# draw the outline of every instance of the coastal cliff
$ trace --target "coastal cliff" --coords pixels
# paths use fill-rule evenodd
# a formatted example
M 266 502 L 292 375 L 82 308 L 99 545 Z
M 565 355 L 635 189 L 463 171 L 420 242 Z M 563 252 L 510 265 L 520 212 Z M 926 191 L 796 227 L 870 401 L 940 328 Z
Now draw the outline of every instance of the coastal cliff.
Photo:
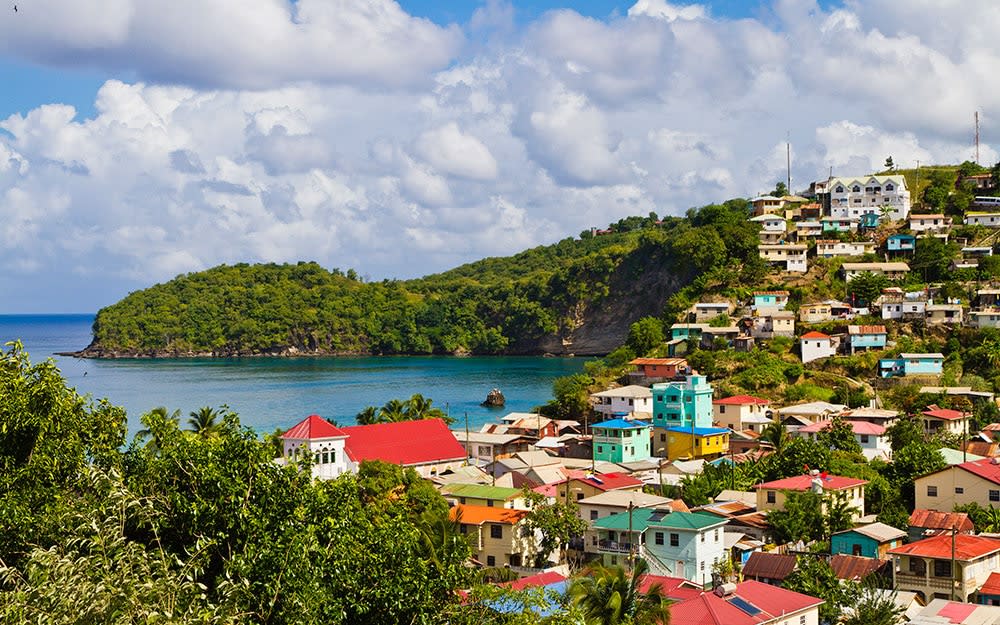
M 705 263 L 716 264 L 721 254 L 736 266 L 755 259 L 756 234 L 745 218 L 745 202 L 737 201 L 702 208 L 686 218 L 629 217 L 596 234 L 591 232 L 504 258 L 489 258 L 416 280 L 364 282 L 352 271 L 328 270 L 315 263 L 218 266 L 139 291 L 97 313 L 93 342 L 74 356 L 93 358 L 220 357 L 423 354 L 603 355 L 623 344 L 631 324 L 646 316 L 660 316 L 671 297 L 697 279 Z

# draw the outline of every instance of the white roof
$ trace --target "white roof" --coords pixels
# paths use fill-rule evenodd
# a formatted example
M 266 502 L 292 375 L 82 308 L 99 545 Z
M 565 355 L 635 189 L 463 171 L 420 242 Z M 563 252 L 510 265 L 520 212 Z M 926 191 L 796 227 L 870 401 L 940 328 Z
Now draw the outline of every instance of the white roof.
M 737 490 L 724 489 L 712 500 L 716 503 L 731 501 L 737 501 L 752 507 L 756 507 L 756 492 L 737 491 Z
M 880 175 L 872 174 L 871 175 L 851 177 L 835 177 L 829 179 L 828 184 L 831 187 L 837 184 L 842 184 L 846 186 L 854 184 L 859 184 L 863 185 L 873 180 L 880 184 L 885 184 L 890 182 L 905 186 L 905 179 L 903 175 L 899 174 Z
M 609 397 L 613 398 L 617 397 L 630 398 L 647 398 L 652 397 L 652 392 L 650 388 L 637 385 L 630 385 L 598 392 L 591 395 L 593 397 Z
M 544 449 L 558 449 L 564 447 L 565 445 L 560 439 L 560 437 L 547 436 L 549 437 L 544 437 L 533 444 L 534 447 Z
M 940 353 L 901 353 L 899 357 L 906 359 L 921 359 L 919 358 L 939 359 L 944 360 L 944 355 Z
M 845 263 L 841 266 L 847 271 L 869 271 L 873 270 L 890 271 L 909 271 L 910 269 L 907 263 L 903 262 L 885 262 L 883 263 Z
M 783 217 L 779 217 L 774 215 L 761 215 L 754 217 L 750 218 L 749 221 L 754 222 L 779 221 L 784 221 Z
M 886 542 L 907 536 L 907 532 L 901 530 L 886 524 L 879 522 L 861 526 L 845 531 L 852 531 L 880 542 Z
M 669 504 L 672 499 L 648 493 L 614 490 L 603 492 L 598 494 L 578 501 L 577 504 L 583 504 L 600 505 L 627 508 L 630 503 L 639 508 L 644 508 Z
M 788 406 L 777 409 L 777 412 L 782 415 L 817 415 L 835 412 L 840 412 L 849 408 L 846 405 L 836 404 L 820 401 L 812 402 Z
M 473 443 L 496 445 L 502 445 L 524 438 L 522 435 L 503 434 L 483 432 L 469 432 L 467 438 L 465 430 L 452 430 L 452 434 L 461 442 L 467 441 Z
M 694 305 L 695 309 L 699 307 L 706 308 L 725 308 L 727 309 L 732 305 L 728 302 L 699 302 Z

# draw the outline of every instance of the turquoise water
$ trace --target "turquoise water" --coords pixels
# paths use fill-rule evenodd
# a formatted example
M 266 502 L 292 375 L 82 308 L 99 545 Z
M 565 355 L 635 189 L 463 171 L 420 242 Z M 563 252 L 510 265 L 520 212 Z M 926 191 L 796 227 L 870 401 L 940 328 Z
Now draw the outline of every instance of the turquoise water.
M 93 315 L 0 315 L 0 343 L 19 338 L 35 362 L 52 356 L 71 387 L 97 398 L 106 397 L 128 411 L 130 431 L 138 430 L 138 416 L 159 405 L 187 414 L 201 407 L 225 404 L 240 414 L 241 421 L 261 433 L 289 427 L 310 414 L 318 414 L 344 424 L 353 423 L 353 416 L 367 405 L 379 406 L 393 398 L 405 399 L 415 393 L 423 393 L 462 424 L 466 413 L 474 429 L 507 413 L 528 410 L 549 400 L 553 379 L 582 370 L 585 359 L 529 357 L 390 357 L 241 359 L 87 360 L 54 356 L 54 352 L 77 351 L 90 343 Z M 508 401 L 504 409 L 488 409 L 479 405 L 492 387 L 501 388 Z

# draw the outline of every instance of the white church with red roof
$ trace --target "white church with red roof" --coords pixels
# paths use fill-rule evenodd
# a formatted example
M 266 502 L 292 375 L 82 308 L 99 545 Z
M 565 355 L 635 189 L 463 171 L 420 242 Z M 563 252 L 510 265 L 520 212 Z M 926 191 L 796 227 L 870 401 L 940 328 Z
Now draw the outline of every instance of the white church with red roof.
M 464 465 L 467 460 L 466 451 L 441 419 L 431 419 L 356 426 L 338 427 L 317 415 L 311 415 L 282 434 L 284 462 L 290 462 L 306 453 L 313 457 L 312 474 L 316 479 L 334 479 L 346 472 L 356 472 L 361 462 L 367 460 L 379 460 L 415 469 L 421 476 L 427 477 Z

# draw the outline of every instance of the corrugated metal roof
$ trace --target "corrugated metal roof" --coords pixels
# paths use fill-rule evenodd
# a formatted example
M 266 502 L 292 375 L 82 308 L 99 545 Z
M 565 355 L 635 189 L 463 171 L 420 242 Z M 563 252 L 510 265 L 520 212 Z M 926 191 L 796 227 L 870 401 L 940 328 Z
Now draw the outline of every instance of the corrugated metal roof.
M 861 580 L 889 564 L 889 560 L 885 560 L 842 554 L 835 554 L 830 561 L 830 566 L 839 579 L 852 581 Z
M 744 565 L 742 571 L 745 578 L 763 578 L 777 580 L 783 580 L 796 569 L 796 556 L 789 554 L 784 554 L 760 552 L 753 552 Z

